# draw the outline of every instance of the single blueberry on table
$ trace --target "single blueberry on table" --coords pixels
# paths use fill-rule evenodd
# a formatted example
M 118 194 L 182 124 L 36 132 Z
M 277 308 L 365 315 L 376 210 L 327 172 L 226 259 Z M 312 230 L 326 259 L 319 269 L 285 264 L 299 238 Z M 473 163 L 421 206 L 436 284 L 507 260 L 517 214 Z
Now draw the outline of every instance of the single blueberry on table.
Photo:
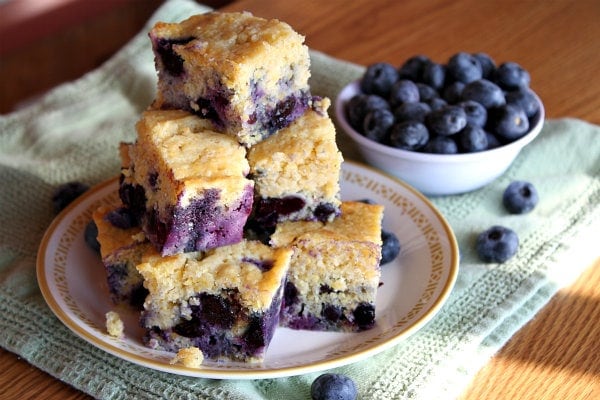
M 382 242 L 382 255 L 380 265 L 383 265 L 389 263 L 395 259 L 399 255 L 401 247 L 398 237 L 392 232 L 386 230 L 382 230 L 381 234 Z
M 386 140 L 389 129 L 391 128 L 395 121 L 392 112 L 386 109 L 376 109 L 367 114 L 363 123 L 363 128 L 362 133 L 368 138 L 377 142 L 382 142 Z
M 506 90 L 511 90 L 528 87 L 531 79 L 528 71 L 518 64 L 514 62 L 505 62 L 497 67 L 494 74 L 494 80 L 500 87 Z
M 394 111 L 394 115 L 396 122 L 411 121 L 424 122 L 426 115 L 432 111 L 430 106 L 426 103 L 422 102 L 415 102 L 413 103 L 405 103 L 397 107 Z
M 505 105 L 505 106 L 494 109 L 489 116 L 489 125 L 494 133 L 500 137 L 509 141 L 515 140 L 521 137 L 527 133 L 529 129 L 529 121 L 525 112 L 521 107 L 510 104 Z
M 468 124 L 480 127 L 484 127 L 487 121 L 487 109 L 481 104 L 475 101 L 471 100 L 461 102 L 457 104 L 464 109 L 466 114 Z
M 55 190 L 52 196 L 52 200 L 54 211 L 57 214 L 69 205 L 73 201 L 82 194 L 89 189 L 89 186 L 83 183 L 77 181 L 73 181 L 61 185 Z
M 521 88 L 508 92 L 505 97 L 507 104 L 511 104 L 516 105 L 522 108 L 525 112 L 528 118 L 531 118 L 537 114 L 540 109 L 540 105 L 534 93 L 528 88 Z
M 458 153 L 458 147 L 455 141 L 451 137 L 443 136 L 436 136 L 431 138 L 427 144 L 423 147 L 422 152 L 428 153 L 439 154 L 454 154 Z
M 356 385 L 352 379 L 346 375 L 334 373 L 325 373 L 316 378 L 311 385 L 311 400 L 355 400 L 358 394 Z
M 346 106 L 346 111 L 349 123 L 355 130 L 361 131 L 365 116 L 371 111 L 377 109 L 390 109 L 388 102 L 383 98 L 377 95 L 357 94 L 349 100 Z
M 493 76 L 493 74 L 496 68 L 496 64 L 492 57 L 485 53 L 481 52 L 478 52 L 471 55 L 478 60 L 481 66 L 482 70 L 482 76 L 484 79 L 488 79 Z
M 487 135 L 483 128 L 473 125 L 469 124 L 456 135 L 456 141 L 458 145 L 460 150 L 465 153 L 469 153 L 482 151 L 487 150 L 488 146 L 488 142 Z
M 394 124 L 390 130 L 389 137 L 389 144 L 396 148 L 412 151 L 420 150 L 429 141 L 429 131 L 423 123 L 416 121 L 405 121 Z
M 457 133 L 465 127 L 467 123 L 467 117 L 465 111 L 462 107 L 450 105 L 446 107 L 432 112 L 427 115 L 425 120 L 427 128 L 429 129 L 432 134 L 447 136 L 449 136 Z
M 394 107 L 406 103 L 411 103 L 419 101 L 419 90 L 417 86 L 413 81 L 409 80 L 401 79 L 394 83 L 390 91 L 388 100 L 391 106 Z
M 539 197 L 536 188 L 530 182 L 522 181 L 512 181 L 507 187 L 503 193 L 503 205 L 511 214 L 522 214 L 530 212 L 537 204 L 539 200 Z
M 465 52 L 460 52 L 450 57 L 447 63 L 447 74 L 450 80 L 468 83 L 481 79 L 483 75 L 482 68 L 477 58 Z
M 408 79 L 414 82 L 420 82 L 422 78 L 423 70 L 426 64 L 430 62 L 430 60 L 427 56 L 421 55 L 416 55 L 408 59 L 402 64 L 398 70 L 399 79 Z
M 511 229 L 501 226 L 496 225 L 480 233 L 477 238 L 476 244 L 476 248 L 478 255 L 483 262 L 502 263 L 510 259 L 517 253 L 519 245 L 519 240 L 517 234 Z
M 376 94 L 381 96 L 387 98 L 390 92 L 392 86 L 398 79 L 398 72 L 395 67 L 388 63 L 380 62 L 368 66 L 360 82 L 361 91 L 366 94 Z
M 505 105 L 506 101 L 504 93 L 500 87 L 491 81 L 485 79 L 481 79 L 470 83 L 465 86 L 462 92 L 461 97 L 464 102 L 470 100 L 475 101 L 481 104 L 487 109 L 498 107 Z

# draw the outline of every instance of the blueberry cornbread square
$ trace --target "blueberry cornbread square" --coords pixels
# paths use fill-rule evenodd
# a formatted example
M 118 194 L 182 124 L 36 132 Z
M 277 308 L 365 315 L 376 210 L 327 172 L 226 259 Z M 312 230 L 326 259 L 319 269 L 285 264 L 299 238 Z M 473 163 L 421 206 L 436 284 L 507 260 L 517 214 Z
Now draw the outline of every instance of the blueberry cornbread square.
M 290 246 L 294 251 L 285 288 L 280 320 L 280 325 L 295 329 L 339 331 L 351 332 L 365 330 L 375 326 L 375 305 L 377 290 L 380 282 L 381 236 L 381 224 L 384 206 L 359 202 L 342 202 L 341 207 L 341 216 L 327 223 L 301 221 L 280 223 L 271 237 L 272 246 Z
M 340 171 L 343 158 L 337 146 L 335 128 L 327 113 L 329 99 L 324 98 L 319 108 L 311 108 L 287 127 L 248 149 L 248 159 L 250 167 L 250 177 L 255 181 L 255 195 L 252 219 L 261 225 L 269 227 L 286 220 L 307 220 L 330 221 L 339 214 L 340 200 Z
M 211 121 L 217 130 L 234 135 L 240 143 L 248 147 L 287 125 L 304 112 L 312 102 L 308 82 L 310 74 L 310 61 L 308 49 L 304 44 L 304 37 L 296 32 L 286 23 L 273 19 L 268 20 L 254 16 L 248 12 L 236 13 L 212 12 L 193 16 L 179 23 L 157 23 L 149 33 L 155 57 L 155 63 L 158 74 L 158 88 L 153 107 L 187 110 Z
M 175 352 L 186 347 L 198 347 L 206 358 L 213 360 L 231 360 L 247 362 L 262 361 L 278 323 L 284 283 L 292 251 L 286 248 L 274 249 L 257 241 L 244 241 L 239 243 L 210 250 L 205 253 L 187 253 L 164 257 L 147 257 L 136 267 L 144 279 L 144 285 L 150 291 L 144 305 L 141 321 L 146 330 L 144 343 L 151 348 Z
M 150 110 L 143 113 L 141 120 L 136 124 L 137 136 L 135 143 L 121 145 L 122 175 L 120 191 L 122 202 L 136 212 L 146 236 L 162 255 L 170 255 L 182 252 L 201 251 L 238 242 L 242 239 L 244 226 L 251 211 L 253 199 L 253 181 L 246 178 L 250 168 L 246 159 L 246 149 L 233 138 L 211 130 L 205 120 L 181 110 Z
M 142 283 L 142 276 L 137 272 L 136 265 L 141 261 L 143 253 L 155 251 L 153 247 L 146 239 L 141 229 L 137 226 L 133 217 L 126 208 L 121 207 L 113 208 L 106 206 L 99 206 L 93 213 L 93 218 L 98 230 L 97 239 L 100 246 L 101 258 L 106 270 L 108 287 L 111 299 L 116 304 L 129 304 L 137 308 L 141 308 L 147 292 Z

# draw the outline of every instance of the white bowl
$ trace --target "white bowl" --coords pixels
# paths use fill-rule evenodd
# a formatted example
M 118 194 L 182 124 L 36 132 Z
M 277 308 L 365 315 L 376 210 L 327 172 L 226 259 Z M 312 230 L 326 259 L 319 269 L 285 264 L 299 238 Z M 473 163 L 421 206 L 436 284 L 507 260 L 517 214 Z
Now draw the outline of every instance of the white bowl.
M 499 147 L 481 152 L 444 155 L 409 151 L 395 148 L 376 142 L 367 138 L 353 129 L 346 119 L 345 105 L 354 95 L 360 92 L 358 81 L 349 84 L 341 90 L 336 100 L 335 109 L 337 120 L 341 127 L 355 142 L 360 153 L 367 163 L 388 173 L 404 181 L 424 194 L 432 196 L 460 194 L 480 188 L 491 182 L 505 172 L 524 146 L 531 142 L 540 132 L 543 125 L 545 113 L 541 100 L 535 95 L 540 104 L 540 110 L 531 122 L 530 130 L 527 134 L 515 141 Z

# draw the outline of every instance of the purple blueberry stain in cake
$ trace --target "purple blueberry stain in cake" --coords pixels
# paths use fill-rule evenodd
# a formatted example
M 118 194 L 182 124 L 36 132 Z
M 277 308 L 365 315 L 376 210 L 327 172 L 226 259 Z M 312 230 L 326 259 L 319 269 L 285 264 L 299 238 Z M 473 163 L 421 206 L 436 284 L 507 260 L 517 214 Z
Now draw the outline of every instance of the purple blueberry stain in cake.
M 120 229 L 128 229 L 137 226 L 137 222 L 135 217 L 133 213 L 130 208 L 124 207 L 120 207 L 116 209 L 111 211 L 104 216 L 105 220 L 109 222 L 111 225 Z
M 153 38 L 154 48 L 160 58 L 165 70 L 170 74 L 174 76 L 179 76 L 183 74 L 184 70 L 184 60 L 174 51 L 173 46 L 186 44 L 195 39 L 192 37 L 187 37 L 185 38 L 175 39 L 157 38 Z
M 136 221 L 136 225 L 139 225 L 145 210 L 147 201 L 144 188 L 140 185 L 136 185 L 128 184 L 123 182 L 124 177 L 121 175 L 121 182 L 119 186 L 119 197 L 125 206 L 129 208 L 132 212 L 132 214 Z
M 302 115 L 309 108 L 310 96 L 303 92 L 300 96 L 290 96 L 284 100 L 276 104 L 274 108 L 266 112 L 266 118 L 267 120 L 264 125 L 269 135 L 288 126 L 292 122 Z
M 242 262 L 249 263 L 254 265 L 262 271 L 260 272 L 264 272 L 268 271 L 273 268 L 274 264 L 272 260 L 262 260 L 254 258 L 246 257 L 242 258 Z
M 228 114 L 230 106 L 230 99 L 233 95 L 232 91 L 219 83 L 217 87 L 209 88 L 205 94 L 191 103 L 192 112 L 202 118 L 210 120 L 217 128 L 222 129 L 225 127 L 225 123 L 228 119 Z
M 287 280 L 284 287 L 283 302 L 282 309 L 286 308 L 298 303 L 299 299 L 299 292 L 296 286 L 291 282 Z
M 306 203 L 304 199 L 296 196 L 288 196 L 281 198 L 265 198 L 257 199 L 254 211 L 255 214 L 254 219 L 264 226 L 274 226 L 279 221 L 281 217 L 289 215 L 299 211 L 305 207 Z
M 252 208 L 253 198 L 253 185 L 247 185 L 239 201 L 226 209 L 220 204 L 220 190 L 216 189 L 205 190 L 202 197 L 192 199 L 186 207 L 178 205 L 171 210 L 166 210 L 162 213 L 150 209 L 146 214 L 143 221 L 143 227 L 147 237 L 164 256 L 183 252 L 202 251 L 221 246 L 237 243 L 243 239 L 244 227 Z

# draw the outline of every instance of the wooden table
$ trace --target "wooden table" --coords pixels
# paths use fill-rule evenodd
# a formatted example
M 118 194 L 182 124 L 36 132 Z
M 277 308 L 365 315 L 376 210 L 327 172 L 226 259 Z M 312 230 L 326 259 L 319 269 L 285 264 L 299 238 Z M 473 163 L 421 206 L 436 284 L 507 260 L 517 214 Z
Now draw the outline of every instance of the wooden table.
M 222 10 L 248 10 L 259 16 L 275 17 L 287 22 L 304 35 L 309 46 L 339 58 L 366 65 L 378 61 L 387 61 L 397 65 L 414 54 L 424 54 L 441 63 L 457 51 L 486 51 L 498 61 L 517 61 L 532 74 L 532 87 L 544 101 L 548 118 L 575 117 L 600 125 L 600 82 L 597 77 L 600 65 L 600 5 L 597 0 L 566 1 L 562 0 L 545 1 L 435 0 L 288 1 L 240 0 L 225 6 Z M 590 399 L 600 397 L 600 260 L 598 258 L 575 283 L 559 292 L 532 321 L 522 328 L 473 380 L 461 399 L 511 399 L 515 398 Z M 0 350 L 0 397 L 7 398 L 83 399 L 88 397 L 40 371 L 8 352 Z M 17 100 L 20 93 L 13 92 L 10 99 Z M 65 77 L 58 77 L 52 82 L 59 83 Z

